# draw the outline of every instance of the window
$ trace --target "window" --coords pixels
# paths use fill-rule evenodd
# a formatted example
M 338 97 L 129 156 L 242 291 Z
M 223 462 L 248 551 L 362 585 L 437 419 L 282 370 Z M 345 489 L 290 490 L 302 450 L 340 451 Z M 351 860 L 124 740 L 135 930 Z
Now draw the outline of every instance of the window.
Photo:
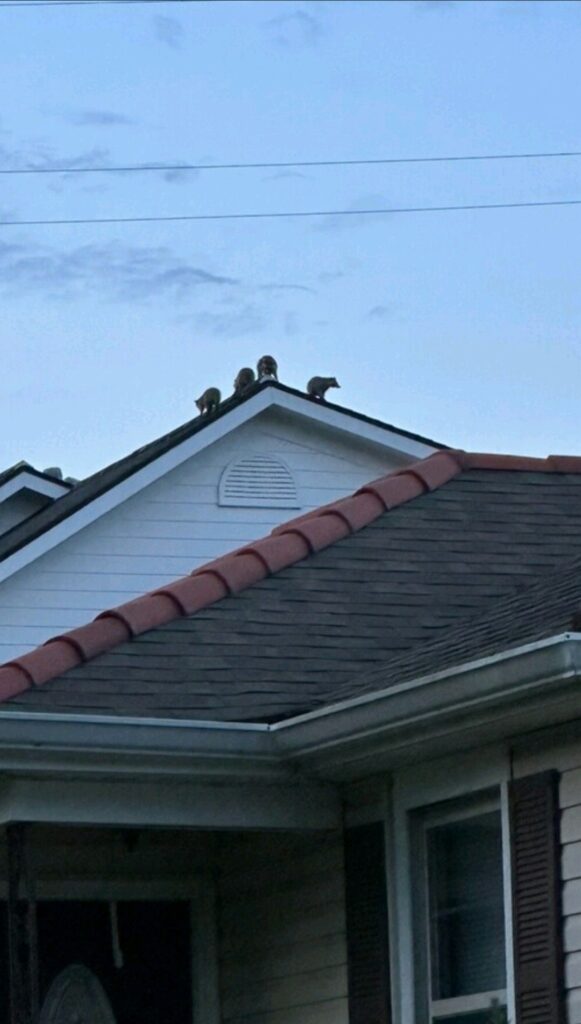
M 427 1020 L 432 1024 L 503 1024 L 506 1020 L 506 965 L 501 812 L 497 805 L 490 803 L 477 807 L 457 807 L 423 816 L 421 832 L 421 856 L 423 885 L 421 920 L 427 948 L 425 957 L 424 1002 L 428 1007 Z

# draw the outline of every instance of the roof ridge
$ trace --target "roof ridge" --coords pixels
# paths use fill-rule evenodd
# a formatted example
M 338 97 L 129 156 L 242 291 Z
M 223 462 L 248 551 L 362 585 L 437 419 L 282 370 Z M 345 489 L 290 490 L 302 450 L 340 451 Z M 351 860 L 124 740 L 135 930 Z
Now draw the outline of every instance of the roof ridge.
M 102 612 L 90 623 L 49 639 L 43 645 L 0 666 L 0 703 L 33 687 L 37 687 L 143 633 L 210 606 L 227 596 L 241 591 L 366 527 L 386 512 L 444 485 L 464 471 L 477 469 L 492 470 L 581 473 L 581 457 L 550 456 L 546 459 L 479 453 L 448 449 L 440 451 L 365 485 L 353 494 L 321 507 L 277 527 L 267 536 L 207 563 L 189 574 L 119 606 Z

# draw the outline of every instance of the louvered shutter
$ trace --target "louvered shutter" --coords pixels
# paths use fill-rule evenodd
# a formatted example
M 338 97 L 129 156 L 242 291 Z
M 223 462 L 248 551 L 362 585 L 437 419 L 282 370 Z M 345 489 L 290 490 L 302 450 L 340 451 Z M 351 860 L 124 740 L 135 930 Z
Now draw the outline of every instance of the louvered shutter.
M 384 827 L 381 822 L 347 829 L 345 835 L 346 898 L 349 1004 L 349 1024 L 390 1024 L 391 1018 L 387 904 L 385 868 Z
M 516 1016 L 516 1024 L 564 1024 L 565 1016 L 562 941 L 562 922 L 560 908 L 560 866 L 558 772 L 548 772 L 513 781 L 510 785 L 510 816 Z

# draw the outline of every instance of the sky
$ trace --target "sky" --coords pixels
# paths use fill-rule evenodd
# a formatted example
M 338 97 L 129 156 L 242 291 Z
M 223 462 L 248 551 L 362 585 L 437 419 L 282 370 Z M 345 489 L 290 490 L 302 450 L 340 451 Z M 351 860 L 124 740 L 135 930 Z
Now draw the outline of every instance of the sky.
M 449 205 L 581 199 L 581 157 L 575 158 L 308 168 L 0 176 L 0 291 L 1 297 L 0 468 L 24 458 L 39 467 L 61 465 L 66 475 L 82 478 L 195 415 L 194 399 L 209 385 L 228 395 L 237 370 L 269 352 L 278 359 L 280 380 L 301 389 L 313 374 L 337 376 L 341 404 L 456 447 L 524 454 L 581 453 L 581 206 L 272 220 L 16 227 L 10 221 Z M 0 6 L 0 169 L 148 164 L 285 162 L 581 150 L 581 3 L 576 0 L 228 0 L 32 7 L 20 6 Z

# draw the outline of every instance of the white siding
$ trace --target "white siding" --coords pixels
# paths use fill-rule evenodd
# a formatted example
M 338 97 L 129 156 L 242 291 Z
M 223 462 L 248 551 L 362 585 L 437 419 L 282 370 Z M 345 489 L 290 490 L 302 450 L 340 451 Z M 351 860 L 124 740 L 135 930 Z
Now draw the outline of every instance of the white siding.
M 355 490 L 364 483 L 397 467 L 395 456 L 383 454 L 366 443 L 346 439 L 326 429 L 305 426 L 268 411 L 212 445 L 7 580 L 0 584 L 0 663 L 39 644 L 52 635 L 89 621 L 99 612 L 189 572 L 209 560 L 268 533 L 277 524 Z M 235 458 L 253 451 L 282 458 L 297 482 L 300 509 L 219 507 L 217 501 L 219 479 L 225 467 Z
M 342 838 L 338 835 L 320 837 L 278 836 L 250 836 L 228 842 L 223 854 L 221 879 L 219 886 L 220 980 L 222 1023 L 228 1024 L 348 1024 L 343 858 Z

